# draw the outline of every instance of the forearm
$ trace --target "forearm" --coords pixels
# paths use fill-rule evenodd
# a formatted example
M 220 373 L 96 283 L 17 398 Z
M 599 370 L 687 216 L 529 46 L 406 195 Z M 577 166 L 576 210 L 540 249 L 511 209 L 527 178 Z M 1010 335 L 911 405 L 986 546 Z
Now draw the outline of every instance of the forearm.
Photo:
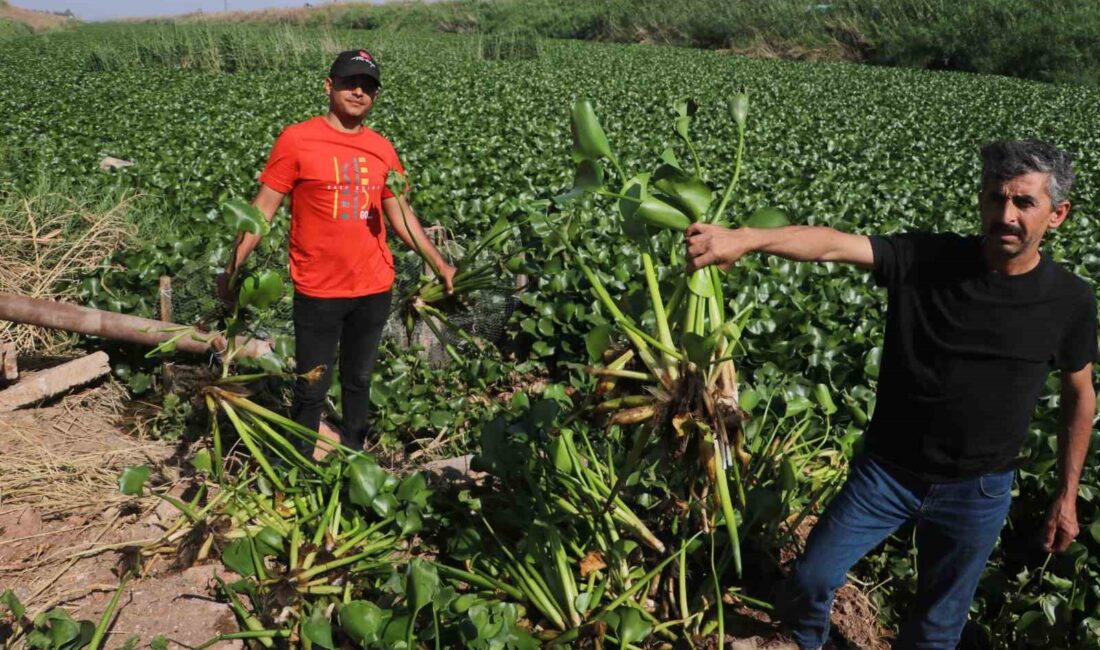
M 760 229 L 744 228 L 752 250 L 792 260 L 822 262 L 833 261 L 863 263 L 862 249 L 866 247 L 866 256 L 870 257 L 870 243 L 866 237 L 844 233 L 828 227 L 812 226 L 788 226 L 774 229 Z M 861 258 L 853 261 L 853 251 Z
M 1092 391 L 1076 393 L 1063 391 L 1061 406 L 1061 423 L 1058 434 L 1060 492 L 1064 495 L 1076 495 L 1084 463 L 1087 456 L 1096 404 L 1096 396 Z
M 394 203 L 386 212 L 390 224 L 398 238 L 408 247 L 417 251 L 427 259 L 434 269 L 438 270 L 446 263 L 442 256 L 433 244 L 416 216 L 406 202 L 393 199 Z

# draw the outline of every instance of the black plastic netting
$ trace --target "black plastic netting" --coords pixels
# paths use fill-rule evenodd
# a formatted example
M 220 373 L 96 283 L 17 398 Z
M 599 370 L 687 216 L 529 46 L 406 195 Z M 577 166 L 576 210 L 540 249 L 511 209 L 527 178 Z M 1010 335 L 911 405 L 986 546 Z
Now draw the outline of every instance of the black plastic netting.
M 472 336 L 495 345 L 502 343 L 511 316 L 518 304 L 515 294 L 504 287 L 497 289 L 467 292 L 458 299 L 445 301 L 437 306 L 453 324 Z M 172 277 L 172 320 L 177 323 L 208 328 L 216 326 L 221 315 L 215 292 L 215 279 L 218 269 L 204 264 L 187 264 Z M 412 339 L 408 335 L 406 324 L 406 300 L 419 286 L 424 274 L 431 275 L 415 252 L 404 250 L 400 245 L 391 247 L 394 253 L 395 277 L 391 312 L 383 333 L 383 338 L 406 348 L 413 344 L 431 348 L 433 336 L 421 322 L 415 326 Z M 274 318 L 264 321 L 264 331 L 255 333 L 262 336 L 293 335 L 291 301 L 283 300 L 276 303 Z M 456 333 L 445 328 L 441 331 L 445 342 L 464 352 L 474 352 L 471 345 Z M 444 244 L 452 253 L 457 251 L 453 245 Z

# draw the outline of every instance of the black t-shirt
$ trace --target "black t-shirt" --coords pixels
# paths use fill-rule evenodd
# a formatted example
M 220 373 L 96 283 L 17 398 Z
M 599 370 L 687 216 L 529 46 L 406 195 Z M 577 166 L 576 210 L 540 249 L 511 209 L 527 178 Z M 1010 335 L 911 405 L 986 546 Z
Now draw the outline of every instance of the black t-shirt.
M 1096 298 L 1088 284 L 1042 254 L 1040 263 L 1026 274 L 1006 275 L 987 270 L 979 238 L 950 234 L 913 233 L 871 237 L 875 282 L 888 290 L 887 320 L 876 406 L 866 437 L 867 451 L 889 464 L 929 481 L 952 481 L 1011 468 L 1023 442 L 1035 405 L 1050 370 L 1077 371 L 1097 358 Z

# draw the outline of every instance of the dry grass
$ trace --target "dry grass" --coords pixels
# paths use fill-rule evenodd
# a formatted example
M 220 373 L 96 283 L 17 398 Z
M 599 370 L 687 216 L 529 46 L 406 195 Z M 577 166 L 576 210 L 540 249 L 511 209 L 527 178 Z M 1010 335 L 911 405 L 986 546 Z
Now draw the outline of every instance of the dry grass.
M 23 197 L 11 196 L 0 207 L 0 241 L 4 242 L 4 255 L 0 257 L 0 293 L 11 293 L 51 300 L 65 300 L 75 295 L 77 279 L 98 269 L 112 254 L 135 235 L 135 228 L 127 222 L 126 216 L 132 201 L 126 197 L 103 211 L 91 211 L 80 203 L 56 194 L 37 194 Z M 14 341 L 19 351 L 55 354 L 71 346 L 75 336 L 66 333 L 7 322 L 0 324 L 0 340 Z
M 100 387 L 71 396 L 49 408 L 17 411 L 4 415 L 4 434 L 0 442 L 0 511 L 15 506 L 28 506 L 38 509 L 44 518 L 86 510 L 99 511 L 128 499 L 117 492 L 118 475 L 127 467 L 137 465 L 155 465 L 171 455 L 171 447 L 160 441 L 135 439 L 119 431 L 119 422 L 126 403 L 126 390 L 119 383 L 109 382 Z
M 25 24 L 35 31 L 44 31 L 72 25 L 78 22 L 73 19 L 46 12 L 31 10 L 13 6 L 3 2 L 0 6 L 0 19 L 6 19 Z
M 318 15 L 329 16 L 334 13 L 362 3 L 327 3 L 323 5 L 311 7 L 276 8 L 247 11 L 211 12 L 195 12 L 172 17 L 173 22 L 255 23 L 281 23 L 299 25 L 315 23 Z M 141 19 L 145 21 L 151 19 Z

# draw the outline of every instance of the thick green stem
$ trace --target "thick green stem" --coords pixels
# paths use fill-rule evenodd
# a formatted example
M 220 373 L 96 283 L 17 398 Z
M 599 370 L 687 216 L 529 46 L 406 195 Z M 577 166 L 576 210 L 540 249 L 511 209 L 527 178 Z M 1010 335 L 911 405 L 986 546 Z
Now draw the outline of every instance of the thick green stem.
M 735 573 L 739 579 L 742 574 L 742 565 L 737 522 L 733 508 L 724 465 L 724 457 L 722 451 L 716 443 L 713 433 L 708 433 L 705 441 L 712 445 L 714 455 L 715 471 L 715 481 L 717 485 L 717 493 L 730 541 L 734 561 Z
M 718 572 L 715 566 L 714 558 L 715 554 L 715 544 L 714 531 L 712 530 L 710 536 L 710 560 L 715 597 L 717 614 L 718 638 L 718 643 L 719 647 L 723 647 L 725 643 L 724 626 L 724 604 L 722 598 L 722 592 Z
M 727 188 L 717 210 L 713 215 L 711 223 L 720 223 L 725 210 L 730 199 L 733 191 L 738 181 L 742 165 L 743 153 L 745 141 L 745 130 L 743 126 L 739 125 L 739 129 L 738 147 L 735 165 L 734 173 L 730 184 Z
M 96 627 L 92 638 L 87 647 L 88 650 L 97 650 L 105 637 L 125 587 L 129 580 L 128 574 L 121 581 L 114 595 L 100 619 Z
M 233 407 L 227 401 L 221 400 L 221 407 L 232 422 L 240 438 L 249 450 L 253 457 L 260 465 L 265 474 L 275 487 L 284 492 L 286 488 L 271 466 L 253 438 L 253 432 L 249 426 L 241 420 Z
M 647 251 L 642 253 L 644 272 L 656 322 L 659 340 L 668 348 L 675 348 L 669 325 L 668 318 L 660 292 L 659 282 L 651 254 Z M 664 356 L 665 366 L 672 381 L 676 381 L 678 373 L 676 359 L 665 351 Z
M 524 598 L 523 592 L 512 586 L 488 576 L 463 570 L 437 562 L 432 562 L 440 571 L 460 580 L 467 583 L 489 589 L 500 591 L 510 596 L 515 599 L 520 600 Z

